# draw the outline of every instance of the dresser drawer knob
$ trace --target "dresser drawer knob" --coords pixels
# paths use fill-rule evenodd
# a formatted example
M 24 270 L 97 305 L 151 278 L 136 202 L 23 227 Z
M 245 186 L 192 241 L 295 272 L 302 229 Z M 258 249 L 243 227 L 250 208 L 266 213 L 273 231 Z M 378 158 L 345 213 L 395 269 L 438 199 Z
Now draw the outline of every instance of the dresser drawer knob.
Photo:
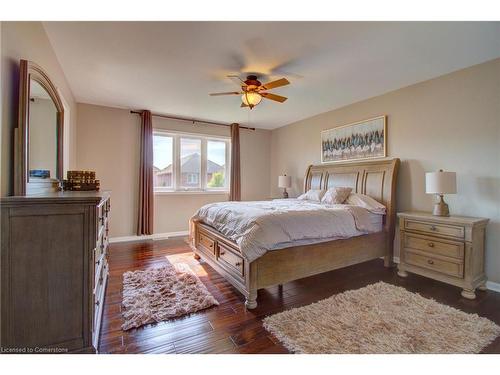
M 225 253 L 225 251 L 221 251 L 220 254 L 220 255 L 224 255 Z
M 435 246 L 433 242 L 429 242 L 428 245 L 429 247 L 433 248 Z
M 98 299 L 95 303 L 96 306 L 99 306 L 100 305 L 100 301 Z
M 426 262 L 428 262 L 428 264 L 433 265 L 434 263 L 434 261 L 430 259 Z
M 235 265 L 237 266 L 241 266 L 241 262 L 236 262 Z

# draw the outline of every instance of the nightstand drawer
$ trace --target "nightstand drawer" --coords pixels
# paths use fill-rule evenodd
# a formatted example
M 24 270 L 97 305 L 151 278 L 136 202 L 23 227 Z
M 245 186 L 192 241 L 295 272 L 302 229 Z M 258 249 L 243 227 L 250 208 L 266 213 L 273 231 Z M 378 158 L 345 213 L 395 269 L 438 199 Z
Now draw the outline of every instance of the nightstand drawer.
M 464 227 L 452 225 L 437 224 L 429 222 L 420 221 L 412 220 L 405 220 L 405 229 L 428 233 L 436 235 L 439 235 L 451 237 L 459 239 L 463 239 L 465 234 Z
M 453 276 L 459 278 L 463 278 L 463 274 L 464 270 L 463 263 L 458 261 L 456 262 L 439 259 L 435 257 L 418 254 L 413 252 L 409 249 L 405 249 L 405 263 L 416 266 L 428 269 L 448 275 Z
M 414 234 L 404 233 L 404 247 L 414 249 L 420 250 L 431 253 L 459 259 L 463 261 L 464 255 L 464 242 L 459 242 L 449 241 L 438 239 L 434 237 Z

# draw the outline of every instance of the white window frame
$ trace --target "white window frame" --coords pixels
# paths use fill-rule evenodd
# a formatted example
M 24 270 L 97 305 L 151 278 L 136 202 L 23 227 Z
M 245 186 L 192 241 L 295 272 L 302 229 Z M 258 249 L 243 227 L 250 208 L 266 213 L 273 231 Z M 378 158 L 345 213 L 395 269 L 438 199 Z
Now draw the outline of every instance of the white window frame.
M 230 170 L 231 156 L 230 152 L 231 148 L 231 142 L 230 137 L 218 136 L 214 136 L 203 134 L 179 132 L 175 131 L 160 129 L 153 129 L 153 135 L 173 137 L 172 174 L 172 187 L 154 187 L 154 194 L 216 194 L 229 193 L 230 186 Z M 181 186 L 181 167 L 180 162 L 181 146 L 181 138 L 199 139 L 201 142 L 201 156 L 200 187 L 192 188 Z M 207 178 L 207 141 L 216 141 L 226 143 L 225 182 L 226 186 L 221 188 L 209 188 Z

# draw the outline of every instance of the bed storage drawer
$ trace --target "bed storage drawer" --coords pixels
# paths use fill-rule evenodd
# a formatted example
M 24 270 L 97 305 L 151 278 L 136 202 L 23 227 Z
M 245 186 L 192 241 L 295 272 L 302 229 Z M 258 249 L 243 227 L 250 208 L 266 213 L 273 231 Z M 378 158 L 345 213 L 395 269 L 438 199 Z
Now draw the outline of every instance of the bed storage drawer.
M 244 262 L 243 258 L 238 255 L 224 245 L 218 242 L 217 247 L 217 260 L 226 268 L 240 276 L 244 276 Z
M 198 233 L 198 243 L 203 250 L 211 255 L 215 255 L 215 240 L 209 236 L 206 232 L 200 231 Z
M 455 238 L 459 239 L 463 239 L 465 234 L 464 227 L 460 226 L 453 225 L 437 224 L 428 222 L 413 220 L 405 220 L 405 229 L 408 230 L 416 231 Z
M 415 234 L 405 233 L 404 238 L 404 247 L 406 248 L 419 250 L 434 254 L 450 257 L 462 260 L 464 257 L 464 243 L 460 242 L 444 240 L 429 236 L 424 236 Z

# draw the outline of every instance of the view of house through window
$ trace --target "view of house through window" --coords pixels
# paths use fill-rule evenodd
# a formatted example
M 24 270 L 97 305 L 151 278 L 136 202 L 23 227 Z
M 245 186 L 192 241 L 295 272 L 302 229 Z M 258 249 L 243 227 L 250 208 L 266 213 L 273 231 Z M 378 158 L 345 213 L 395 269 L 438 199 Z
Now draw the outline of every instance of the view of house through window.
M 155 134 L 153 138 L 153 171 L 154 187 L 173 188 L 173 140 L 174 140 L 172 136 L 160 135 Z
M 210 188 L 223 188 L 225 185 L 226 153 L 227 151 L 226 146 L 227 142 L 210 140 L 207 143 L 207 186 Z
M 204 190 L 228 190 L 228 167 L 230 144 L 229 139 L 178 133 L 169 133 L 159 130 L 154 132 L 153 139 L 153 145 L 154 187 L 156 192 L 167 191 Z

